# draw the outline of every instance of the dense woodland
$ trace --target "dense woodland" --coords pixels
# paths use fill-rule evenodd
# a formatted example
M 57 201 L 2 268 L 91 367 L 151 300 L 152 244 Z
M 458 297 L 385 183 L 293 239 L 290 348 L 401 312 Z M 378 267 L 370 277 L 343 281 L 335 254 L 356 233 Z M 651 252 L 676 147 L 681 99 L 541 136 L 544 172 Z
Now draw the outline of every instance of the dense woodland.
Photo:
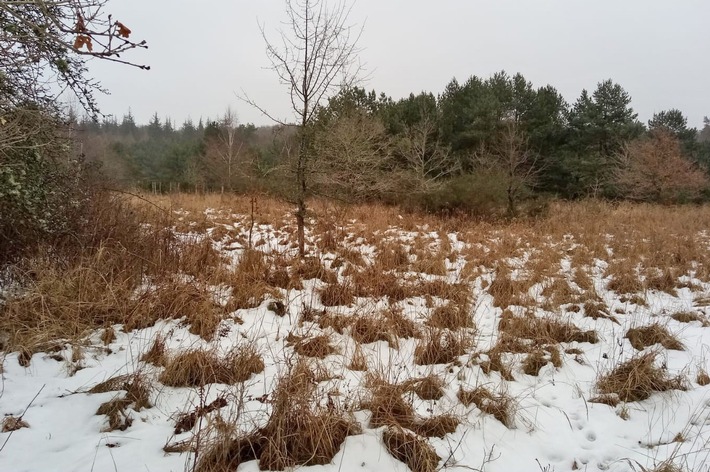
M 701 130 L 689 127 L 681 110 L 673 109 L 657 113 L 645 124 L 639 121 L 628 92 L 611 80 L 600 82 L 593 91 L 583 90 L 577 100 L 570 105 L 553 86 L 536 87 L 519 74 L 500 72 L 486 79 L 474 76 L 463 82 L 452 80 L 439 95 L 424 91 L 399 100 L 357 87 L 342 90 L 320 110 L 310 133 L 310 193 L 350 200 L 377 199 L 436 210 L 493 213 L 504 207 L 508 213 L 517 213 L 520 204 L 540 196 L 573 199 L 589 196 L 668 203 L 698 201 L 709 197 L 707 175 L 710 166 L 710 119 Z M 74 126 L 86 160 L 99 162 L 123 186 L 137 186 L 159 191 L 187 190 L 244 192 L 263 189 L 288 197 L 288 163 L 294 151 L 294 131 L 287 126 L 259 127 L 238 123 L 235 112 L 228 109 L 222 117 L 176 124 L 155 114 L 147 125 L 138 125 L 129 111 L 120 121 L 112 117 L 99 123 L 86 118 Z

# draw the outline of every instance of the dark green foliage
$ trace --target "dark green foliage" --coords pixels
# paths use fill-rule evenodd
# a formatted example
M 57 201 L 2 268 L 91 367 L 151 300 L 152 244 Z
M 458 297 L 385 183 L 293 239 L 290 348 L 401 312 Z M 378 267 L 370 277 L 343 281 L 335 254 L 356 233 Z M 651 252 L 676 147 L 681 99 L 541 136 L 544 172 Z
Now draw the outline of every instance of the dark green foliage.
M 77 223 L 75 216 L 85 197 L 82 180 L 85 174 L 85 166 L 73 153 L 65 133 L 64 124 L 51 113 L 36 109 L 16 109 L 2 116 L 7 129 L 14 131 L 15 138 L 10 146 L 0 146 L 0 264 L 8 262 L 22 255 L 25 251 L 41 242 L 45 242 L 69 234 Z
M 428 212 L 446 215 L 457 215 L 482 216 L 501 215 L 505 213 L 507 204 L 506 187 L 506 181 L 505 176 L 491 172 L 478 172 L 480 173 L 462 175 L 448 180 L 439 187 L 424 194 L 409 204 L 415 204 Z

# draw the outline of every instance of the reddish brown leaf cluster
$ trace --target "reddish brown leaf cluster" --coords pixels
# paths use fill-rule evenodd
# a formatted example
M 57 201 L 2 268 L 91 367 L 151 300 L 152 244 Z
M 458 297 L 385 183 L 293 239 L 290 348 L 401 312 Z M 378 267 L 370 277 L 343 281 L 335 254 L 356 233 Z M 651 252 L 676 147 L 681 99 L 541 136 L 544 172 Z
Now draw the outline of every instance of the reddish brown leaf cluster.
M 77 33 L 82 33 L 86 32 L 85 22 L 83 18 L 80 14 L 77 14 L 77 22 L 75 26 L 75 30 L 73 30 Z
M 78 50 L 82 48 L 85 45 L 90 53 L 93 49 L 93 45 L 90 37 L 86 35 L 79 34 L 76 38 L 74 42 L 73 47 Z
M 131 30 L 125 26 L 125 25 L 120 22 L 117 21 L 115 24 L 117 28 L 119 37 L 127 38 L 131 35 Z

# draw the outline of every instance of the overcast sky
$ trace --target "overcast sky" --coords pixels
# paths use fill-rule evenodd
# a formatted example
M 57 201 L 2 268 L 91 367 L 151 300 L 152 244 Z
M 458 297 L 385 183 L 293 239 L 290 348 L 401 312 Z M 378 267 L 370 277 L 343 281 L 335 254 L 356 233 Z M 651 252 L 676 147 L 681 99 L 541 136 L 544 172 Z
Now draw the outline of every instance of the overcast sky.
M 454 76 L 461 82 L 473 74 L 486 78 L 497 71 L 520 72 L 536 86 L 553 84 L 571 104 L 584 88 L 593 90 L 599 81 L 610 78 L 622 85 L 633 97 L 632 105 L 644 123 L 657 111 L 676 107 L 685 113 L 691 126 L 701 127 L 704 115 L 710 115 L 710 0 L 356 0 L 350 19 L 355 24 L 363 24 L 360 59 L 366 64 L 369 78 L 364 87 L 399 98 L 424 90 L 439 94 Z M 285 18 L 283 0 L 111 0 L 107 8 L 133 31 L 134 39 L 147 39 L 150 48 L 123 57 L 152 66 L 148 72 L 93 60 L 91 71 L 112 93 L 98 99 L 103 112 L 121 118 L 130 107 L 137 121 L 145 124 L 154 112 L 179 124 L 186 118 L 219 117 L 229 105 L 236 111 L 241 123 L 268 124 L 268 119 L 235 97 L 242 90 L 279 118 L 290 118 L 288 92 L 267 67 L 268 63 L 258 21 L 272 34 Z

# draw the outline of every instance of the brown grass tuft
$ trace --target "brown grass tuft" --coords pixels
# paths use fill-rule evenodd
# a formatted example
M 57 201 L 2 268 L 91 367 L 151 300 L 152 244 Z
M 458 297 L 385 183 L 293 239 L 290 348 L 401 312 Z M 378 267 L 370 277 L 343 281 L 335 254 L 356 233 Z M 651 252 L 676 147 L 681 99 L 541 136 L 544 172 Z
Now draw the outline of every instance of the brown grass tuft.
M 234 349 L 222 359 L 213 351 L 198 349 L 181 353 L 169 359 L 159 379 L 165 385 L 175 387 L 194 387 L 203 386 L 210 383 L 217 383 L 232 384 L 248 380 L 252 375 L 263 371 L 265 366 L 262 359 L 252 345 L 245 345 Z
M 467 305 L 458 305 L 451 302 L 446 305 L 436 308 L 431 315 L 427 323 L 430 326 L 435 328 L 455 330 L 463 328 L 474 328 L 473 317 Z
M 330 343 L 330 338 L 326 335 L 319 335 L 315 337 L 299 340 L 295 343 L 294 348 L 295 352 L 306 357 L 324 358 L 327 356 L 336 352 L 335 348 Z
M 357 345 L 354 353 L 350 363 L 347 368 L 354 371 L 359 371 L 364 372 L 368 370 L 368 366 L 367 359 L 363 353 L 361 347 Z
M 710 376 L 704 369 L 700 369 L 697 374 L 696 378 L 696 382 L 701 386 L 705 386 L 710 384 Z
M 197 472 L 211 472 L 235 470 L 241 463 L 258 458 L 260 470 L 282 470 L 296 466 L 321 465 L 330 463 L 347 436 L 360 433 L 360 429 L 352 416 L 335 402 L 329 402 L 329 407 L 321 406 L 317 396 L 315 374 L 305 362 L 298 362 L 285 376 L 281 378 L 272 394 L 272 411 L 265 426 L 251 433 L 214 442 L 201 456 L 197 468 Z
M 158 334 L 154 340 L 149 350 L 144 353 L 141 357 L 140 360 L 144 362 L 153 364 L 157 366 L 165 366 L 167 361 L 166 352 L 166 344 L 164 338 Z
M 137 412 L 141 411 L 144 408 L 151 408 L 150 396 L 151 386 L 147 379 L 140 372 L 129 375 L 124 375 L 112 378 L 98 384 L 89 390 L 88 393 L 103 393 L 113 391 L 122 390 L 126 392 L 124 396 L 118 396 L 111 400 L 102 404 L 97 410 L 96 415 L 106 415 L 108 418 L 108 425 L 104 432 L 119 430 L 124 431 L 131 426 L 133 420 L 132 415 L 126 411 L 130 408 Z
M 671 318 L 679 322 L 684 323 L 699 322 L 705 327 L 710 326 L 710 324 L 707 319 L 707 318 L 698 313 L 694 312 L 684 311 L 680 311 L 682 312 L 677 312 L 671 315 Z
M 519 280 L 513 280 L 510 269 L 501 266 L 498 270 L 495 278 L 488 288 L 488 292 L 494 299 L 494 306 L 505 308 L 509 306 L 523 304 L 528 292 L 529 287 L 529 283 Z
M 454 361 L 460 356 L 466 353 L 468 349 L 472 344 L 465 333 L 460 332 L 456 333 L 446 330 L 430 329 L 424 339 L 418 342 L 415 348 L 414 355 L 415 363 L 419 365 L 446 364 Z
M 570 322 L 565 323 L 552 318 L 543 318 L 535 316 L 531 313 L 522 317 L 513 315 L 510 311 L 505 311 L 501 317 L 499 324 L 499 330 L 514 336 L 533 340 L 538 344 L 548 344 L 578 342 L 588 342 L 593 344 L 599 341 L 595 331 L 583 331 Z
M 686 383 L 683 377 L 679 376 L 670 378 L 665 371 L 655 365 L 656 353 L 651 352 L 633 358 L 626 362 L 619 365 L 610 372 L 600 377 L 596 384 L 598 391 L 602 394 L 617 394 L 621 401 L 640 401 L 649 398 L 652 393 L 673 390 L 686 390 Z
M 444 394 L 444 381 L 438 376 L 431 374 L 426 377 L 406 380 L 403 385 L 404 389 L 407 391 L 412 391 L 418 395 L 423 400 L 438 400 L 442 398 Z
M 617 318 L 609 314 L 607 306 L 603 303 L 598 301 L 593 300 L 589 300 L 584 303 L 584 316 L 589 317 L 596 320 L 601 318 L 602 319 L 607 319 L 611 321 L 616 324 L 619 324 Z
M 299 261 L 293 268 L 295 274 L 304 280 L 319 279 L 326 283 L 333 283 L 337 282 L 337 275 L 332 271 L 327 269 L 318 258 L 312 257 L 308 257 Z
M 628 330 L 625 336 L 630 342 L 635 349 L 640 350 L 660 343 L 664 348 L 674 350 L 684 350 L 683 344 L 664 327 L 657 323 L 639 328 L 632 328 Z
M 336 306 L 351 306 L 356 296 L 348 283 L 343 284 L 336 282 L 329 284 L 319 291 L 321 303 L 325 306 L 329 307 Z
M 2 426 L 1 431 L 4 433 L 15 431 L 24 428 L 29 428 L 30 426 L 27 422 L 22 419 L 22 417 L 17 417 L 10 415 L 4 418 L 2 422 Z
M 397 427 L 387 427 L 383 433 L 383 440 L 385 447 L 391 455 L 400 461 L 406 464 L 412 472 L 435 472 L 441 459 L 436 453 L 433 447 L 424 440 L 414 434 Z
M 369 266 L 362 270 L 354 271 L 350 276 L 350 281 L 355 296 L 364 297 L 380 298 L 387 297 L 391 303 L 403 300 L 412 296 L 412 289 L 400 280 L 401 276 L 391 272 L 383 272 L 375 265 Z
M 175 319 L 184 318 L 189 327 L 190 332 L 199 336 L 206 340 L 211 340 L 214 336 L 220 323 L 227 316 L 227 310 L 215 302 L 213 295 L 206 287 L 193 282 L 171 281 L 160 285 L 153 290 L 147 291 L 139 299 L 139 303 L 144 304 L 145 309 L 134 311 L 124 325 L 124 329 L 129 330 L 145 328 L 152 325 L 159 319 Z
M 473 403 L 483 412 L 493 416 L 504 425 L 510 429 L 515 428 L 515 415 L 517 407 L 513 398 L 506 394 L 495 395 L 489 390 L 484 387 L 480 386 L 472 390 L 468 391 L 461 388 L 458 393 L 458 397 L 462 404 L 468 406 Z
M 101 337 L 101 341 L 102 341 L 104 345 L 108 346 L 108 345 L 116 340 L 116 336 L 114 328 L 111 325 L 103 330 Z

